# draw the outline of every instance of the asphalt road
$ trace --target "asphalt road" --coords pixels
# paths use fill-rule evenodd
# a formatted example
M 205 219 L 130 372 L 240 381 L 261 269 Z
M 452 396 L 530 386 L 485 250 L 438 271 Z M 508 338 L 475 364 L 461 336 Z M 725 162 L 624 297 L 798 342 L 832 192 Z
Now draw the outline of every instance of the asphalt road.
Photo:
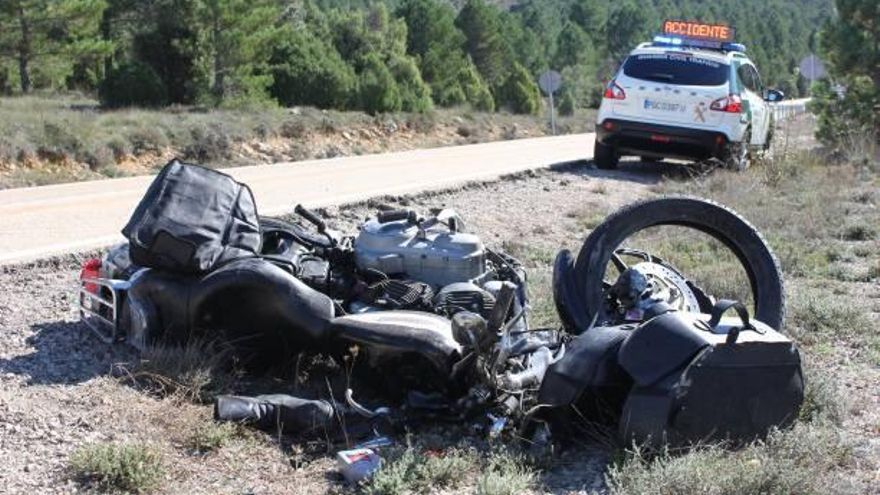
M 223 170 L 252 187 L 260 214 L 269 215 L 290 212 L 297 202 L 312 207 L 351 202 L 388 194 L 399 194 L 441 189 L 474 180 L 486 180 L 510 173 L 592 158 L 594 134 L 577 134 L 562 136 L 526 139 L 372 155 L 232 168 Z M 120 231 L 152 179 L 147 176 L 5 190 L 0 190 L 0 264 L 26 261 L 51 255 L 106 246 L 122 240 Z M 786 101 L 773 107 L 778 121 L 805 111 L 807 99 Z
M 592 157 L 593 134 L 578 134 L 372 155 L 232 168 L 224 170 L 253 189 L 260 215 L 287 213 L 298 203 L 313 207 L 357 201 L 380 195 L 411 193 L 445 188 L 470 181 L 491 179 L 506 174 Z M 144 176 L 5 190 L 0 190 L 0 264 L 32 260 L 50 255 L 105 246 L 123 240 L 120 231 L 151 181 L 152 176 Z

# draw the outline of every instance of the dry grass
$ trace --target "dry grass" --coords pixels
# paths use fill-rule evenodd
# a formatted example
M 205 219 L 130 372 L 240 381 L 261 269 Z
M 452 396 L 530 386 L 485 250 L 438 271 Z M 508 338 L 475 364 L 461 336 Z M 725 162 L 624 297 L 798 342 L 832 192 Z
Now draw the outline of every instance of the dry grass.
M 170 157 L 177 156 L 214 167 L 320 158 L 395 150 L 538 136 L 546 132 L 544 119 L 503 113 L 485 114 L 463 109 L 440 109 L 428 114 L 400 114 L 372 116 L 357 112 L 326 111 L 312 108 L 205 109 L 184 107 L 161 110 L 125 109 L 105 111 L 94 100 L 74 95 L 60 96 L 28 96 L 0 98 L 0 188 L 94 179 L 148 173 L 162 166 Z M 585 132 L 592 120 L 593 111 L 581 111 L 577 116 L 563 118 L 562 132 Z
M 230 368 L 228 347 L 216 342 L 194 339 L 183 345 L 168 346 L 162 345 L 154 345 L 147 348 L 135 363 L 128 365 L 122 364 L 117 366 L 123 380 L 159 397 L 173 397 L 189 401 L 203 402 L 212 400 L 213 396 L 225 390 L 234 380 L 235 374 Z
M 767 440 L 739 450 L 729 450 L 719 446 L 704 447 L 684 455 L 665 453 L 651 457 L 637 449 L 630 452 L 622 463 L 611 467 L 608 476 L 609 490 L 612 495 L 646 495 L 650 494 L 681 495 L 699 494 L 714 495 L 758 494 L 774 495 L 845 493 L 848 484 L 835 476 L 838 470 L 853 467 L 853 445 L 839 429 L 820 424 L 802 423 L 788 431 L 771 433 Z

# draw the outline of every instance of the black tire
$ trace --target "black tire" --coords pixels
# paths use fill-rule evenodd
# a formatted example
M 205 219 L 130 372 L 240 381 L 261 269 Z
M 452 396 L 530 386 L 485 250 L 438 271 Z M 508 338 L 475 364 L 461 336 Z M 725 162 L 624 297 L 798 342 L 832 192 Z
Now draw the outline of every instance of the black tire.
M 775 118 L 771 117 L 769 122 L 769 126 L 765 142 L 763 146 L 763 150 L 765 153 L 770 151 L 772 145 L 775 132 Z
M 747 170 L 750 165 L 750 155 L 749 144 L 751 140 L 751 130 L 747 129 L 744 134 L 741 142 L 728 142 L 724 147 L 721 158 L 724 165 L 727 169 L 739 172 Z
M 747 221 L 733 210 L 705 199 L 678 196 L 647 200 L 630 205 L 614 213 L 590 233 L 583 245 L 574 264 L 572 273 L 583 305 L 578 304 L 576 310 L 584 314 L 572 315 L 571 321 L 592 321 L 603 303 L 603 277 L 613 251 L 632 235 L 647 228 L 662 225 L 673 225 L 690 227 L 710 235 L 727 246 L 740 261 L 749 279 L 755 304 L 755 318 L 778 330 L 783 327 L 785 314 L 785 298 L 782 274 L 777 259 L 760 233 Z M 583 331 L 586 327 L 581 326 L 576 332 Z
M 607 170 L 616 169 L 618 168 L 619 157 L 613 147 L 608 145 L 603 144 L 596 140 L 594 147 L 594 160 L 598 168 Z

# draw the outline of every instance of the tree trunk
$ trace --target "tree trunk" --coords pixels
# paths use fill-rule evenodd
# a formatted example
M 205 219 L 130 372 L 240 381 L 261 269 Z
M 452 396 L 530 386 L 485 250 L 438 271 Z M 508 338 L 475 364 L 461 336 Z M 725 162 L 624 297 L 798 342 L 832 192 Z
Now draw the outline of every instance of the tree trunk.
M 31 53 L 31 39 L 30 26 L 26 17 L 23 6 L 19 6 L 18 10 L 21 33 L 20 42 L 18 48 L 18 57 L 20 77 L 21 89 L 23 93 L 29 93 L 31 89 L 31 83 L 29 71 L 29 65 Z
M 221 35 L 220 16 L 219 12 L 215 12 L 215 16 L 212 35 L 213 39 L 213 59 L 214 85 L 212 89 L 217 104 L 221 103 L 223 99 L 225 91 L 225 73 L 223 65 L 223 55 L 220 48 L 220 39 Z
M 100 23 L 100 28 L 102 39 L 108 43 L 112 41 L 111 21 L 112 11 L 110 6 L 104 10 Z M 103 63 L 103 75 L 102 80 L 108 77 L 113 68 L 113 57 L 114 53 L 111 52 L 104 56 Z

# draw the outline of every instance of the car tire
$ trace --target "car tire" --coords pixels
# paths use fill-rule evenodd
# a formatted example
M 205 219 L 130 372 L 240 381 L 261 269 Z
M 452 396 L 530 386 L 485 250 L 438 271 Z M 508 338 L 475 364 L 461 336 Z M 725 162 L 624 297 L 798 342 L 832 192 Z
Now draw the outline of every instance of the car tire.
M 775 126 L 775 119 L 771 119 L 768 128 L 766 137 L 765 142 L 763 146 L 763 152 L 769 152 L 772 146 L 774 136 Z
M 747 129 L 740 142 L 728 142 L 723 149 L 721 159 L 725 168 L 739 172 L 743 172 L 749 168 L 751 159 L 749 145 L 751 138 L 751 130 Z
M 618 168 L 619 158 L 615 150 L 612 146 L 603 144 L 596 139 L 594 149 L 594 160 L 598 168 L 607 170 L 616 169 Z
M 557 260 L 554 276 L 554 298 L 562 320 L 573 333 L 580 333 L 589 329 L 602 310 L 604 298 L 603 281 L 605 270 L 615 249 L 636 233 L 648 228 L 664 225 L 673 225 L 693 228 L 713 237 L 726 246 L 739 260 L 747 276 L 755 303 L 754 317 L 778 331 L 783 327 L 785 314 L 785 293 L 782 273 L 775 255 L 761 234 L 746 220 L 731 209 L 706 199 L 684 196 L 671 196 L 638 202 L 618 210 L 589 234 L 575 259 L 568 254 Z

